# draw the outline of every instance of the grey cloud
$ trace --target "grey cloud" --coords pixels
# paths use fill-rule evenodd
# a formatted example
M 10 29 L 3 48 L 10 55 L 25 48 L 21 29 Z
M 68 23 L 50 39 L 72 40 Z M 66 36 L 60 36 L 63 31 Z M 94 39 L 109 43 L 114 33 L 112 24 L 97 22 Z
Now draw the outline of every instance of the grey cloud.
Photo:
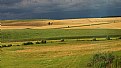
M 12 5 L 16 3 L 18 3 L 24 0 L 0 0 L 0 5 Z
M 0 17 L 1 15 L 0 19 L 6 18 L 5 19 L 10 17 L 11 15 L 14 18 L 27 18 L 32 17 L 30 18 L 34 17 L 32 18 L 39 17 L 44 17 L 48 15 L 53 18 L 55 14 L 53 13 L 58 13 L 55 15 L 63 17 L 68 17 L 65 15 L 68 15 L 75 12 L 75 16 L 73 13 L 74 18 L 77 15 L 83 15 L 78 12 L 80 12 L 83 13 L 88 16 L 93 15 L 94 11 L 96 13 L 100 13 L 100 11 L 103 11 L 103 14 L 101 15 L 108 13 L 106 12 L 113 11 L 115 16 L 116 13 L 114 12 L 120 11 L 121 5 L 121 0 L 0 0 Z M 115 11 L 113 10 L 114 8 L 115 10 Z M 78 13 L 76 13 L 77 11 Z M 120 16 L 120 13 L 119 14 Z M 26 17 L 27 16 L 29 17 Z

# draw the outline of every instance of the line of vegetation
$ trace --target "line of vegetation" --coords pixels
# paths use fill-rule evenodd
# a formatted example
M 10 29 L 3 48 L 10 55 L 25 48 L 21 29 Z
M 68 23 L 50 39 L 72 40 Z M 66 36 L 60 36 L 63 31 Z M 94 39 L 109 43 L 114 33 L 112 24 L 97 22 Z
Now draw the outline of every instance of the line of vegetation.
M 43 44 L 50 43 L 47 41 L 50 41 L 51 44 L 53 42 L 51 40 L 46 40 L 48 39 L 44 40 L 46 39 L 43 40 L 34 42 L 35 41 L 31 41 L 25 40 L 29 42 L 24 42 L 23 40 L 23 43 L 18 45 L 14 45 L 15 46 L 28 45 L 39 44 Z M 96 39 L 98 38 L 94 37 L 92 38 L 88 39 L 90 38 L 84 40 L 83 38 L 82 40 L 80 39 L 81 40 L 77 39 L 77 41 L 103 41 L 98 39 L 100 38 Z M 117 37 L 116 39 L 111 39 L 110 35 L 109 37 L 108 35 L 106 38 L 105 36 L 105 41 L 108 40 L 117 40 L 121 39 L 121 37 Z M 4 45 L 6 44 L 2 45 L 0 45 L 0 48 L 6 47 L 10 47 L 13 46 L 13 44 Z M 56 42 L 65 42 L 65 39 L 58 39 L 58 41 L 56 37 Z
M 7 45 L 0 45 L 0 48 L 7 47 L 11 47 L 12 45 L 13 44 L 9 44 Z

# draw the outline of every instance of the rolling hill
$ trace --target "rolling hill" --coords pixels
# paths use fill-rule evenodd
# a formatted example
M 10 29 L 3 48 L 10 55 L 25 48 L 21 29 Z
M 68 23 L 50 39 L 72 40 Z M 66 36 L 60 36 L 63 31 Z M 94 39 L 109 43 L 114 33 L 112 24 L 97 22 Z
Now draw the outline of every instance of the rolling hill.
M 28 28 L 35 29 L 45 29 L 56 28 L 71 29 L 98 29 L 96 28 L 101 29 L 121 29 L 121 17 L 114 17 L 110 18 L 89 18 L 73 19 L 69 19 L 57 20 L 41 19 L 25 20 L 2 20 L 0 21 L 1 23 L 1 29 L 24 29 Z M 51 25 L 48 25 L 49 22 L 54 24 Z

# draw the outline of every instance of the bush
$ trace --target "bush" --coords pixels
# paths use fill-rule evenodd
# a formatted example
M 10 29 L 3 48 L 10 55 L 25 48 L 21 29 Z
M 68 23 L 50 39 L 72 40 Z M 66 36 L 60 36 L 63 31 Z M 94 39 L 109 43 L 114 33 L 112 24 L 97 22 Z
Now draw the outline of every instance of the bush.
M 64 42 L 64 39 L 59 40 L 62 42 Z
M 23 43 L 23 45 L 32 45 L 34 43 L 32 42 L 27 42 Z
M 70 28 L 70 26 L 67 26 L 67 28 Z
M 93 55 L 93 56 L 90 62 L 88 63 L 87 64 L 88 67 L 97 68 L 120 68 L 121 64 L 121 57 L 114 56 L 112 53 L 107 53 L 103 54 L 97 54 Z
M 41 43 L 46 43 L 46 40 L 41 40 Z
M 0 48 L 5 47 L 11 47 L 13 45 L 11 44 L 7 45 L 4 45 L 0 46 Z
M 48 22 L 48 25 L 52 25 L 54 23 L 52 22 Z
M 92 40 L 92 41 L 96 41 L 96 40 L 95 36 Z
M 2 45 L 2 47 L 8 47 L 6 45 Z
M 107 35 L 106 40 L 111 40 L 109 36 L 108 37 Z
M 11 44 L 10 44 L 6 47 L 11 47 L 13 45 Z
M 30 28 L 25 28 L 28 29 L 32 29 Z
M 120 39 L 121 39 L 121 37 L 117 38 Z
M 17 45 L 15 46 L 19 46 L 21 45 Z
M 42 43 L 37 41 L 36 44 L 40 44 Z

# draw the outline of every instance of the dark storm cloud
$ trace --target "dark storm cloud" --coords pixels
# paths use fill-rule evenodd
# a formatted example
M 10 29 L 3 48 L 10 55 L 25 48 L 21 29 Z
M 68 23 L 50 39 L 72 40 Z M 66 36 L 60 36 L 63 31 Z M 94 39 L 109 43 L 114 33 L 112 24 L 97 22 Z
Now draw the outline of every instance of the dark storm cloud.
M 23 0 L 0 0 L 0 4 L 3 5 L 13 5 L 13 4 L 21 2 Z
M 120 10 L 121 12 L 121 0 L 0 0 L 0 19 L 14 19 L 35 18 L 54 18 L 58 19 L 65 18 L 84 17 L 96 17 L 110 15 L 121 15 Z

